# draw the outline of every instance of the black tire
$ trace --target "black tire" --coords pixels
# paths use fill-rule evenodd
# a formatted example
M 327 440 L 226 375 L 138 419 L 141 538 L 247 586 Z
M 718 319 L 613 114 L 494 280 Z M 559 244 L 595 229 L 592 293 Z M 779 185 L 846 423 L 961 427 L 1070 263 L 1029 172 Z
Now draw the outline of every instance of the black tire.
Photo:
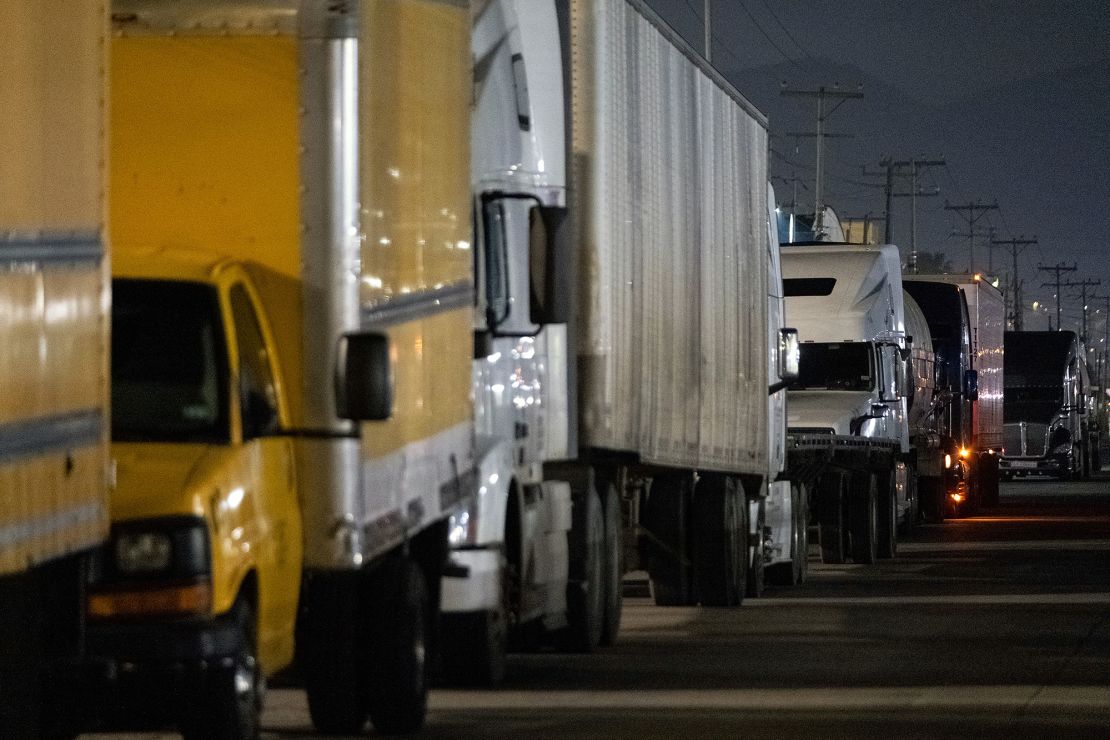
M 1082 472 L 1083 480 L 1089 480 L 1091 477 L 1091 460 L 1090 447 L 1085 441 L 1082 446 L 1083 453 Z
M 897 489 L 896 470 L 892 469 L 888 472 L 879 472 L 876 477 L 878 487 L 877 492 L 877 555 L 879 559 L 893 559 L 897 553 Z
M 917 475 L 915 466 L 911 465 L 906 468 L 907 507 L 904 517 L 898 528 L 899 535 L 903 537 L 909 537 L 916 527 L 920 516 L 920 494 Z
M 821 476 L 817 484 L 817 513 L 819 540 L 821 550 L 822 562 L 829 564 L 841 564 L 847 560 L 847 528 L 845 518 L 845 499 L 846 477 L 842 472 L 830 471 Z
M 601 489 L 604 518 L 604 543 L 605 573 L 604 614 L 600 644 L 608 647 L 615 643 L 619 632 L 623 602 L 623 583 L 624 565 L 623 561 L 622 518 L 619 495 L 615 484 L 610 481 L 602 481 Z
M 944 521 L 946 509 L 946 491 L 943 478 L 934 476 L 918 478 L 918 492 L 920 500 L 919 510 L 924 523 L 940 523 Z
M 257 628 L 254 611 L 245 599 L 240 598 L 233 607 L 229 616 L 235 623 L 239 637 L 239 648 L 236 654 L 209 668 L 199 704 L 188 707 L 188 716 L 183 719 L 181 729 L 184 740 L 254 740 L 259 736 L 261 714 L 265 685 L 257 655 Z
M 721 475 L 706 475 L 699 480 L 693 499 L 693 559 L 699 602 L 705 606 L 724 607 L 739 606 L 742 602 L 747 584 L 748 570 L 748 536 L 745 495 L 734 477 Z
M 748 540 L 748 547 L 743 552 L 751 551 L 745 587 L 745 596 L 751 598 L 761 598 L 764 594 L 766 582 L 765 525 L 765 500 L 760 500 L 758 506 L 758 513 L 755 524 L 745 528 Z M 744 498 L 745 511 L 750 515 L 750 502 Z M 751 529 L 756 531 L 752 535 Z
M 498 685 L 504 678 L 507 660 L 508 630 L 505 582 L 501 581 L 500 606 L 496 609 L 478 612 L 441 614 L 440 652 L 444 683 L 451 685 L 489 688 Z M 509 572 L 502 556 L 501 573 L 506 576 Z
M 382 734 L 410 734 L 420 729 L 426 717 L 428 683 L 427 647 L 433 612 L 424 573 L 418 565 L 409 558 L 398 554 L 390 557 L 369 575 L 365 596 L 369 617 L 369 631 L 366 649 L 369 658 L 366 676 L 366 690 L 368 714 L 375 729 Z
M 852 488 L 848 505 L 849 513 L 849 535 L 852 560 L 858 564 L 872 564 L 876 562 L 878 555 L 877 487 L 875 474 L 870 472 L 856 474 L 852 476 Z
M 605 521 L 601 502 L 594 485 L 592 470 L 589 469 L 584 481 L 572 481 L 572 526 L 569 536 L 569 576 L 566 595 L 568 624 L 560 637 L 560 647 L 567 652 L 588 653 L 597 648 L 601 641 L 605 616 Z
M 790 586 L 804 584 L 808 571 L 808 519 L 807 494 L 805 488 L 801 484 L 791 483 L 792 529 L 790 552 L 790 561 L 785 563 L 777 563 L 766 568 L 766 578 L 769 583 L 779 586 Z
M 980 504 L 985 507 L 996 507 L 999 503 L 999 476 L 998 457 L 994 455 L 985 455 L 980 458 Z
M 363 677 L 366 666 L 363 641 L 359 638 L 359 630 L 363 620 L 359 613 L 360 573 L 316 575 L 307 581 L 302 598 L 304 606 L 301 617 L 299 659 L 302 669 L 311 720 L 317 732 L 332 735 L 351 735 L 361 733 L 368 719 L 368 706 L 365 694 Z
M 693 569 L 690 563 L 689 522 L 693 488 L 693 478 L 690 474 L 669 475 L 653 478 L 643 509 L 643 525 L 649 535 L 644 547 L 653 600 L 657 606 L 687 606 L 696 603 L 693 585 Z

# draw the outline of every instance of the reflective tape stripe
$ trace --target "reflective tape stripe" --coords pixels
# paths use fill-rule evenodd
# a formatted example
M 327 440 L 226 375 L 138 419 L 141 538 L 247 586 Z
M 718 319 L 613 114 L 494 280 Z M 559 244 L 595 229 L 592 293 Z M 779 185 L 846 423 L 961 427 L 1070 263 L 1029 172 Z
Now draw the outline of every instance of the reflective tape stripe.
M 0 237 L 0 263 L 98 263 L 104 258 L 104 247 L 98 233 L 83 233 L 44 233 L 31 235 L 11 234 Z
M 474 294 L 473 288 L 468 282 L 447 285 L 442 288 L 398 296 L 374 306 L 365 308 L 361 311 L 361 326 L 365 330 L 404 323 L 436 314 L 472 305 Z
M 0 424 L 0 463 L 4 463 L 91 445 L 100 442 L 102 433 L 102 413 L 97 408 L 73 413 Z
M 99 501 L 93 501 L 76 506 L 70 509 L 6 525 L 0 527 L 0 549 L 7 549 L 101 519 L 106 515 L 103 503 Z

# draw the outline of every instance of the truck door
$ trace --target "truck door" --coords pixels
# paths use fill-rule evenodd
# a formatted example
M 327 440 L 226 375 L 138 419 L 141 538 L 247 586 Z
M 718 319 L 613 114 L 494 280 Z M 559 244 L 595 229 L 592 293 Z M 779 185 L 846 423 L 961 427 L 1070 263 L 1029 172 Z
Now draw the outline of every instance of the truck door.
M 244 493 L 254 502 L 256 520 L 258 581 L 259 647 L 264 660 L 268 648 L 273 649 L 291 639 L 300 584 L 302 540 L 297 498 L 292 440 L 278 434 L 281 430 L 282 410 L 271 342 L 266 340 L 255 302 L 245 283 L 239 282 L 231 287 L 229 294 L 238 358 L 238 396 L 245 464 L 249 467 L 243 483 L 254 487 Z

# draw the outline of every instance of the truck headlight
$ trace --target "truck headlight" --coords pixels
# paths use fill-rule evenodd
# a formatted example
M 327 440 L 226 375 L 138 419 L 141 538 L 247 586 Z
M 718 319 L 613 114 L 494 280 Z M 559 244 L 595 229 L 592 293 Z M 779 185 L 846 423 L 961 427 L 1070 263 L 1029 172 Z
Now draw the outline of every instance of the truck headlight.
M 87 614 L 94 619 L 203 615 L 209 613 L 212 605 L 211 562 L 208 532 L 204 520 L 189 515 L 119 523 L 113 526 L 111 544 L 100 552 L 91 569 Z
M 117 537 L 114 544 L 115 566 L 121 574 L 133 575 L 167 570 L 171 564 L 172 542 L 168 534 L 158 532 L 125 533 Z

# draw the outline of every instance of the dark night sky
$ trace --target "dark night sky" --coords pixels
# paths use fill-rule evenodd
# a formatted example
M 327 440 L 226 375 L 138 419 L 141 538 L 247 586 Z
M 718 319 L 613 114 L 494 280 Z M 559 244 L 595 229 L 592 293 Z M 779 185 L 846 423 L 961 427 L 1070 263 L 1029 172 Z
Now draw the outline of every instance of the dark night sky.
M 1040 287 L 1051 275 L 1036 270 L 1038 264 L 1078 263 L 1071 280 L 1102 279 L 1099 295 L 1110 295 L 1110 11 L 1107 0 L 1047 1 L 932 0 L 925 2 L 865 0 L 713 0 L 714 64 L 770 119 L 773 152 L 771 167 L 779 203 L 790 201 L 790 187 L 780 178 L 803 177 L 809 190 L 799 189 L 799 202 L 812 202 L 814 139 L 785 137 L 784 133 L 815 130 L 816 100 L 780 96 L 780 84 L 809 89 L 838 83 L 845 90 L 862 85 L 864 99 L 847 101 L 830 118 L 826 130 L 855 137 L 827 139 L 826 201 L 843 216 L 882 215 L 884 204 L 879 178 L 863 177 L 862 166 L 876 172 L 881 157 L 945 159 L 948 165 L 924 172 L 921 187 L 940 190 L 940 196 L 918 199 L 918 249 L 944 252 L 957 270 L 967 269 L 968 238 L 951 236 L 953 231 L 967 232 L 967 224 L 943 203 L 998 202 L 999 210 L 986 213 L 975 228 L 995 227 L 997 239 L 1036 235 L 1040 245 L 1026 248 L 1018 263 L 1027 307 L 1035 299 L 1051 302 L 1054 291 Z M 647 0 L 693 47 L 703 48 L 702 0 Z M 910 241 L 909 197 L 895 200 L 893 241 L 907 252 Z M 1079 318 L 1078 290 L 1064 290 L 1065 328 Z M 1010 255 L 1000 248 L 994 252 L 995 272 L 1008 282 Z M 976 245 L 976 268 L 987 268 L 986 234 Z M 1047 317 L 1026 313 L 1026 329 L 1047 329 Z M 1106 301 L 1097 302 L 1103 309 L 1092 332 L 1101 337 Z

